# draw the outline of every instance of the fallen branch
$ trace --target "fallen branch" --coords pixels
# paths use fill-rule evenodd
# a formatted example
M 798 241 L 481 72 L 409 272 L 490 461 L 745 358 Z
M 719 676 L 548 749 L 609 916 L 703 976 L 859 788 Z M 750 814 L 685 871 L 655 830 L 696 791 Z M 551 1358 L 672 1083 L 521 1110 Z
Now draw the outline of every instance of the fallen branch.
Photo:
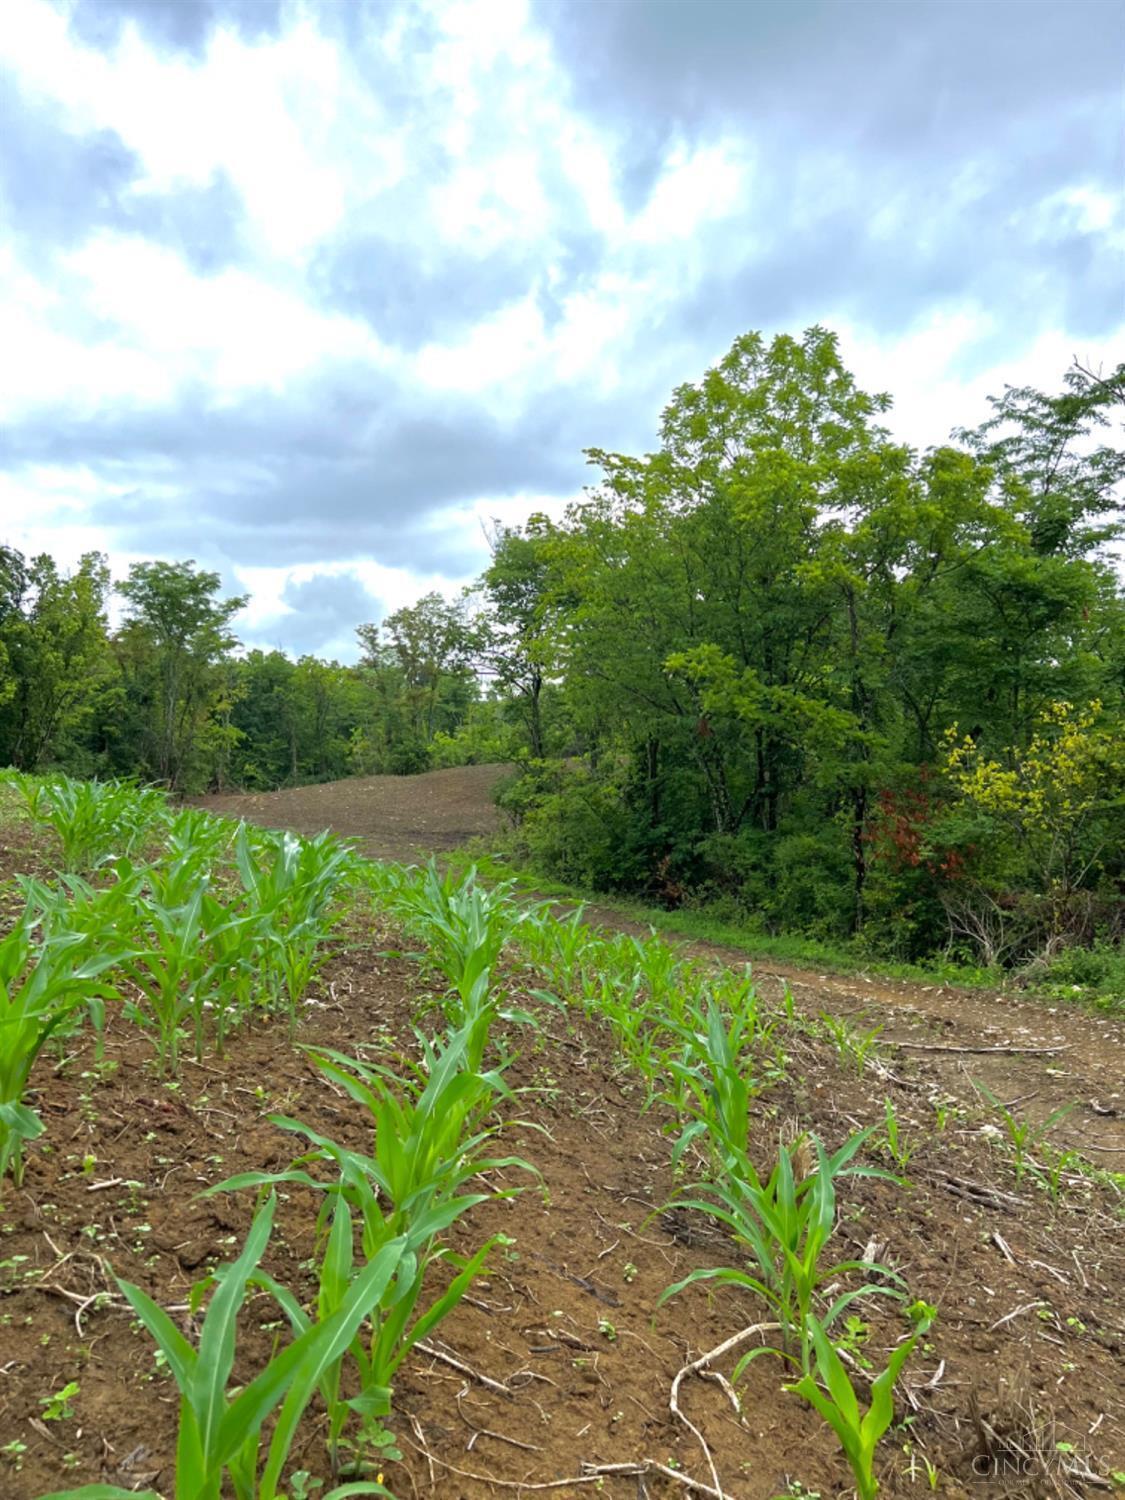
M 513 1393 L 508 1387 L 477 1371 L 462 1361 L 420 1340 L 414 1346 L 419 1352 L 436 1361 L 443 1363 L 488 1389 L 511 1400 Z
M 1010 1211 L 1027 1207 L 1027 1200 L 994 1188 L 936 1171 L 929 1173 L 931 1179 L 955 1195 L 982 1206 L 989 1207 L 1003 1211 Z
M 686 1426 L 696 1439 L 702 1450 L 714 1484 L 713 1493 L 721 1500 L 726 1500 L 714 1460 L 707 1442 L 700 1431 L 685 1414 L 679 1404 L 680 1386 L 685 1376 L 692 1373 L 704 1373 L 706 1366 L 742 1343 L 759 1334 L 778 1331 L 780 1326 L 773 1322 L 752 1325 L 742 1330 L 680 1369 L 672 1382 L 669 1404 L 672 1415 Z M 720 1383 L 737 1408 L 737 1400 L 731 1387 L 725 1379 L 720 1379 Z
M 522 1491 L 547 1491 L 588 1484 L 598 1485 L 605 1477 L 613 1475 L 642 1478 L 648 1474 L 657 1473 L 710 1500 L 726 1500 L 725 1496 L 708 1485 L 654 1460 L 647 1459 L 637 1462 L 595 1465 L 583 1461 L 581 1474 L 551 1481 L 506 1480 L 462 1469 L 433 1453 L 422 1443 L 415 1442 L 403 1434 L 404 1441 L 430 1463 L 435 1463 L 460 1477 L 466 1478 L 482 1484 L 504 1489 Z
M 57 1296 L 77 1305 L 74 1320 L 79 1339 L 85 1337 L 81 1319 L 85 1312 L 96 1305 L 96 1310 L 108 1310 L 129 1313 L 133 1310 L 124 1299 L 104 1290 L 84 1296 L 53 1282 L 29 1282 L 26 1289 L 37 1290 Z M 170 1305 L 164 1309 L 168 1313 L 189 1311 L 187 1303 Z
M 989 1333 L 994 1332 L 1006 1324 L 1025 1313 L 1046 1306 L 1043 1301 L 1039 1300 L 1020 1305 L 1004 1316 L 999 1319 L 989 1327 Z
M 1070 1049 L 1072 1044 L 1045 1047 L 1008 1045 L 1000 1046 L 970 1046 L 916 1043 L 883 1037 L 881 1043 L 904 1049 L 935 1053 L 990 1055 L 1053 1055 Z

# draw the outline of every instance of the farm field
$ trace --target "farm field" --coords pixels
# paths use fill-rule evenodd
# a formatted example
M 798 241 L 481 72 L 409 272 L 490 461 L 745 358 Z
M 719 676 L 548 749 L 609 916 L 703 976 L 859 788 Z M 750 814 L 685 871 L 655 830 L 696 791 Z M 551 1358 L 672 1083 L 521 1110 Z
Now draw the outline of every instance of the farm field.
M 397 1497 L 527 1495 L 792 1497 L 848 1493 L 858 1482 L 830 1425 L 787 1383 L 848 1381 L 863 1408 L 896 1350 L 904 1363 L 872 1466 L 885 1495 L 1110 1494 L 1125 1468 L 1121 1383 L 1125 1046 L 1118 1022 L 1014 1000 L 773 970 L 748 977 L 734 955 L 605 931 L 389 864 L 303 853 L 305 876 L 323 898 L 305 928 L 265 888 L 299 846 L 203 818 L 179 826 L 157 811 L 133 833 L 132 873 L 103 863 L 86 889 L 92 910 L 129 877 L 154 922 L 189 908 L 192 882 L 171 890 L 177 850 L 208 839 L 206 882 L 231 923 L 263 914 L 251 960 L 232 958 L 221 1005 L 215 968 L 184 968 L 178 995 L 208 992 L 206 1007 L 183 1011 L 175 1070 L 144 988 L 172 953 L 138 971 L 135 953 L 107 968 L 104 1037 L 75 1011 L 42 1047 L 24 1097 L 45 1124 L 0 1185 L 0 1495 L 26 1500 L 95 1482 L 176 1497 L 237 1492 L 176 1489 L 177 1380 L 114 1278 L 142 1288 L 194 1344 L 218 1293 L 192 1289 L 246 1246 L 269 1185 L 201 1195 L 239 1174 L 284 1174 L 299 1155 L 316 1183 L 280 1180 L 263 1268 L 303 1315 L 315 1317 L 327 1250 L 316 1217 L 367 1230 L 346 1251 L 369 1269 L 376 1230 L 405 1235 L 424 1275 L 415 1316 L 451 1287 L 464 1295 L 401 1356 L 389 1404 L 341 1409 L 337 1474 L 329 1473 L 326 1388 L 311 1391 L 278 1474 L 288 1500 L 325 1500 L 334 1484 Z M 401 780 L 382 778 L 208 804 L 214 811 L 312 835 L 327 826 L 358 840 L 365 856 L 415 859 L 487 830 L 488 767 Z M 405 1206 L 356 1166 L 409 1126 L 379 1134 L 363 1089 L 403 1105 L 456 1053 L 458 1078 L 482 1080 L 444 1157 L 454 1174 L 417 1203 L 445 1203 L 449 1228 L 411 1228 Z M 37 900 L 36 940 L 66 924 L 49 900 L 64 853 L 57 827 L 9 789 L 0 812 L 4 935 Z M 291 1314 L 268 1284 L 248 1288 L 227 1397 L 250 1384 L 291 1337 Z M 217 908 L 195 928 L 194 949 L 210 961 L 225 929 Z M 797 1267 L 764 1230 L 787 1202 Z M 363 1372 L 349 1335 L 341 1390 L 355 1397 Z M 456 1116 L 453 1096 L 415 1122 L 419 1133 Z M 836 1356 L 815 1337 L 840 1294 L 856 1293 L 828 1328 Z M 702 1279 L 662 1302 L 668 1288 L 716 1267 L 742 1275 Z M 803 1208 L 823 1207 L 824 1246 Z

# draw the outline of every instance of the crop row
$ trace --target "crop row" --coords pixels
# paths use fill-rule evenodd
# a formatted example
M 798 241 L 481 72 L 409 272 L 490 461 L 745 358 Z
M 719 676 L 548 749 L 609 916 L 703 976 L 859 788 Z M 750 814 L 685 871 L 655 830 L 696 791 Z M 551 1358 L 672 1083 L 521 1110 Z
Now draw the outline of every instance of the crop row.
M 389 1450 L 394 1377 L 405 1356 L 456 1306 L 482 1270 L 494 1239 L 460 1259 L 442 1240 L 446 1230 L 494 1192 L 481 1175 L 499 1166 L 537 1177 L 532 1163 L 498 1153 L 497 1140 L 515 1097 L 506 1080 L 513 1038 L 539 1025 L 534 1011 L 509 999 L 516 988 L 543 1006 L 580 1010 L 612 1028 L 624 1067 L 679 1125 L 670 1158 L 682 1184 L 673 1205 L 719 1224 L 731 1242 L 731 1264 L 697 1270 L 665 1292 L 662 1301 L 701 1281 L 743 1288 L 763 1304 L 762 1338 L 734 1369 L 735 1382 L 752 1358 L 780 1360 L 792 1391 L 818 1411 L 838 1436 L 862 1500 L 875 1495 L 875 1447 L 893 1417 L 893 1381 L 932 1317 L 887 1266 L 832 1254 L 840 1184 L 884 1171 L 859 1161 L 871 1131 L 858 1132 L 835 1148 L 796 1130 L 763 1165 L 753 1100 L 788 1068 L 785 1038 L 801 1024 L 791 1005 L 767 1010 L 745 973 L 703 970 L 655 939 L 604 938 L 573 916 L 518 902 L 508 887 L 361 860 L 328 834 L 307 841 L 176 809 L 147 788 L 9 776 L 32 819 L 54 830 L 61 863 L 56 881 L 21 880 L 23 908 L 0 948 L 0 1172 L 20 1181 L 25 1148 L 44 1128 L 27 1101 L 32 1068 L 43 1047 L 89 1025 L 99 1046 L 111 1005 L 151 1036 L 158 1071 L 174 1074 L 185 1038 L 200 1056 L 250 1017 L 280 1017 L 295 1040 L 303 1004 L 349 901 L 373 901 L 418 945 L 417 958 L 439 978 L 442 1020 L 432 1035 L 419 1034 L 420 1056 L 391 1067 L 311 1048 L 314 1064 L 357 1105 L 371 1129 L 371 1153 L 346 1148 L 295 1118 L 270 1116 L 300 1143 L 288 1170 L 231 1177 L 208 1192 L 255 1191 L 259 1207 L 239 1256 L 195 1287 L 190 1305 L 202 1319 L 194 1344 L 139 1287 L 118 1285 L 160 1349 L 181 1391 L 174 1500 L 218 1500 L 226 1482 L 239 1500 L 282 1500 L 287 1459 L 307 1406 L 318 1394 L 328 1414 L 329 1463 L 336 1486 L 323 1500 L 388 1492 L 370 1457 Z M 280 1190 L 298 1184 L 319 1199 L 316 1297 L 307 1305 L 262 1270 Z M 876 1295 L 902 1304 L 908 1324 L 878 1375 L 855 1376 L 831 1334 L 846 1309 Z M 239 1313 L 251 1288 L 274 1296 L 293 1336 L 246 1386 L 232 1387 Z M 96 1484 L 48 1500 L 122 1500 L 128 1492 Z M 848 1034 L 840 1050 L 862 1058 L 865 1040 Z M 438 1295 L 427 1289 L 439 1261 L 447 1265 Z

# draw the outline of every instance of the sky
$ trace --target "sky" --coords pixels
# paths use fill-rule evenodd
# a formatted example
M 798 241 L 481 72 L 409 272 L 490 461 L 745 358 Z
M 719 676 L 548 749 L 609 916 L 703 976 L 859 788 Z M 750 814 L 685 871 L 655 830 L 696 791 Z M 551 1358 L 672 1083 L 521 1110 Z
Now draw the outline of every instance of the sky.
M 451 596 L 487 563 L 486 523 L 561 509 L 590 478 L 585 447 L 648 452 L 672 388 L 700 377 L 741 332 L 831 327 L 862 386 L 892 393 L 891 431 L 921 448 L 987 416 L 987 396 L 1011 382 L 1056 390 L 1073 358 L 1110 368 L 1125 356 L 1125 0 L 326 0 L 4 0 L 0 28 L 0 541 L 72 565 L 85 550 L 105 551 L 118 578 L 134 560 L 194 558 L 251 601 L 236 624 L 247 645 L 355 659 L 354 628 L 435 589 Z

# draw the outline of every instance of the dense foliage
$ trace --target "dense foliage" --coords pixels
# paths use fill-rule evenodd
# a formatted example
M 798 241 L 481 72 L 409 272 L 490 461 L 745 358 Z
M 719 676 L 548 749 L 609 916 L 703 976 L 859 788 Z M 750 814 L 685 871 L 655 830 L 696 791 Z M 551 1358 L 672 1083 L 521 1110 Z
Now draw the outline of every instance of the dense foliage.
M 412 771 L 471 760 L 515 760 L 520 768 L 502 793 L 522 855 L 541 870 L 590 888 L 639 893 L 671 905 L 706 902 L 731 917 L 917 959 L 942 949 L 985 964 L 1110 964 L 1121 935 L 1125 845 L 1125 761 L 1122 754 L 1125 612 L 1113 559 L 1125 458 L 1118 436 L 1125 366 L 1106 379 L 1075 367 L 1057 396 L 1009 387 L 984 426 L 922 455 L 894 441 L 881 421 L 890 398 L 863 393 L 841 362 L 834 336 L 816 327 L 800 338 L 743 336 L 699 384 L 679 387 L 662 417 L 659 449 L 642 457 L 590 450 L 599 478 L 562 516 L 494 533 L 492 561 L 474 589 L 452 604 L 433 594 L 359 634 L 365 655 L 356 668 L 234 649 L 228 626 L 241 601 L 219 599 L 217 579 L 186 564 L 140 564 L 121 587 L 129 612 L 119 631 L 106 630 L 107 571 L 96 556 L 63 579 L 50 561 L 0 554 L 0 757 L 18 766 L 136 774 L 175 787 L 272 786 L 363 771 Z
M 677 389 L 662 419 L 660 449 L 642 458 L 592 451 L 601 478 L 555 528 L 534 530 L 547 571 L 538 623 L 549 632 L 552 692 L 562 698 L 576 756 L 534 762 L 508 796 L 535 861 L 582 884 L 648 892 L 674 902 L 707 896 L 764 925 L 832 937 L 861 933 L 869 945 L 912 958 L 949 944 L 966 957 L 1028 965 L 1073 944 L 1119 939 L 1125 852 L 1125 763 L 1121 750 L 1125 613 L 1110 555 L 1125 454 L 1103 441 L 1125 392 L 1125 367 L 1109 382 L 1075 370 L 1058 398 L 1009 388 L 984 428 L 921 456 L 893 441 L 879 420 L 889 401 L 862 393 L 841 363 L 833 336 L 814 328 L 801 341 L 744 336 L 701 383 Z

